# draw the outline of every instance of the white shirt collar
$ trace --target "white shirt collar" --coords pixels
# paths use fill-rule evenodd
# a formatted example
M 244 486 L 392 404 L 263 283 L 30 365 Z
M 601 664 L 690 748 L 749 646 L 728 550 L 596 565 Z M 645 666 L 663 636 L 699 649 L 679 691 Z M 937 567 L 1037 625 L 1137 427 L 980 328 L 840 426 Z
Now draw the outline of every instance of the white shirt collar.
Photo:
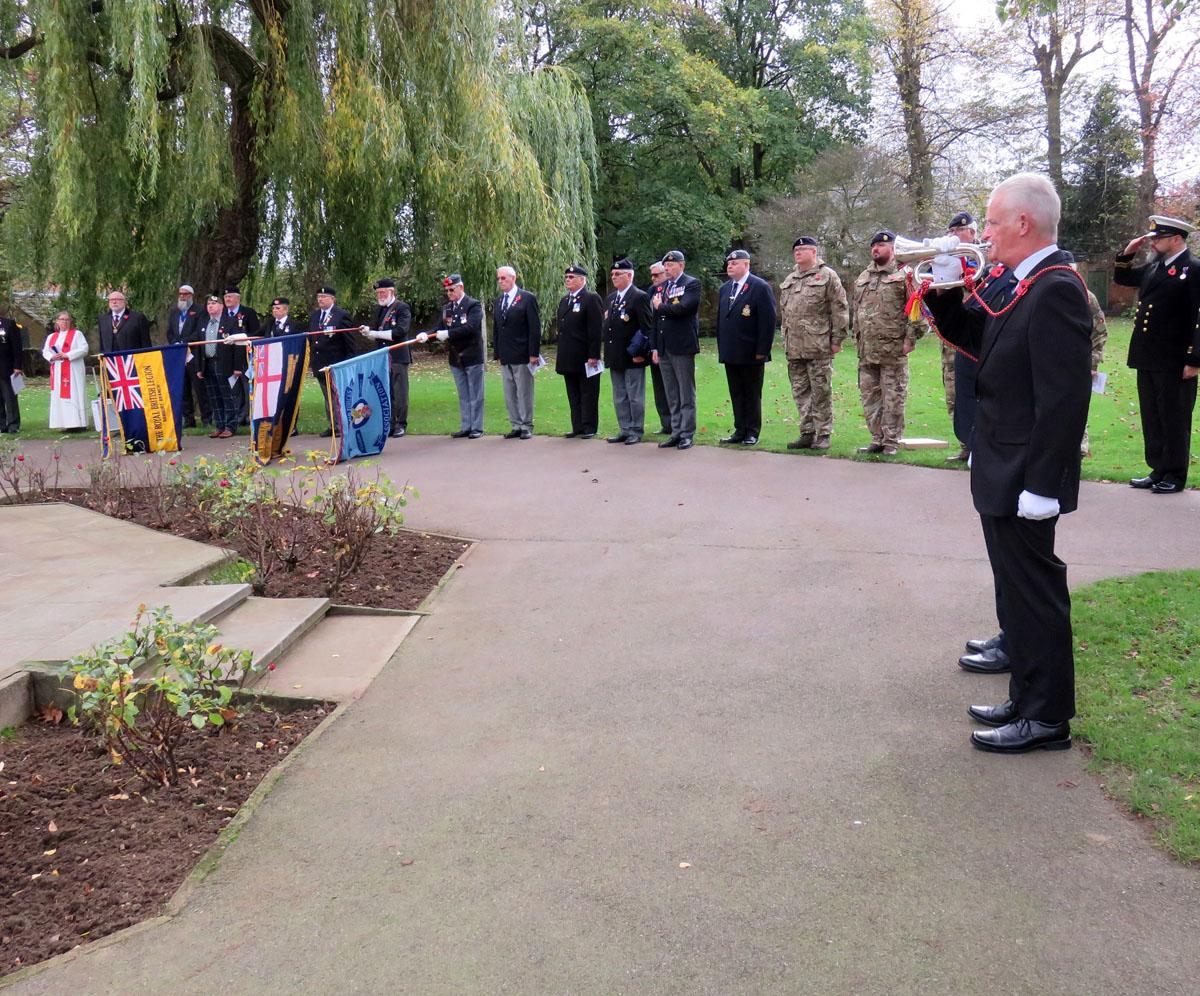
M 1050 255 L 1058 251 L 1058 244 L 1052 243 L 1028 256 L 1014 268 L 1013 273 L 1017 280 L 1024 280 L 1039 263 Z
M 1186 245 L 1180 251 L 1168 258 L 1162 260 L 1164 267 L 1171 264 L 1188 249 Z

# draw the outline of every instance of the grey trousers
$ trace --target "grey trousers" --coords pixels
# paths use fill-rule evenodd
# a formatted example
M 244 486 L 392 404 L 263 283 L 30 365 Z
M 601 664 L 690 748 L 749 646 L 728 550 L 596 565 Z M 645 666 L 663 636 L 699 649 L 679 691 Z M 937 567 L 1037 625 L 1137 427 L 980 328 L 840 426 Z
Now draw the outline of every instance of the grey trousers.
M 697 421 L 696 413 L 695 360 L 694 354 L 676 355 L 660 352 L 660 366 L 671 412 L 671 432 L 673 436 L 690 438 L 695 435 Z
M 621 434 L 640 436 L 644 434 L 645 396 L 645 364 L 620 371 L 609 369 L 612 388 L 613 401 L 619 428 Z
M 534 394 L 534 376 L 526 362 L 517 364 L 502 364 L 501 371 L 505 402 L 508 416 L 514 430 L 526 430 L 532 432 L 533 428 Z
M 484 396 L 484 364 L 480 363 L 463 368 L 452 366 L 450 368 L 458 394 L 460 410 L 460 431 L 483 431 Z

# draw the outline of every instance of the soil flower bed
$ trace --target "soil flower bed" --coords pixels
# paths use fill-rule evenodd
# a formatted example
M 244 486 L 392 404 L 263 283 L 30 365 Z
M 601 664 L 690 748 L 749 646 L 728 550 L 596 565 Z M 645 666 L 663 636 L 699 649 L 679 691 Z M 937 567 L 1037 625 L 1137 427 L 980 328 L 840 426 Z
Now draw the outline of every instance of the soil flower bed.
M 0 741 L 0 974 L 12 972 L 156 915 L 269 770 L 321 722 L 333 706 L 312 706 L 284 714 L 253 707 L 234 726 L 188 735 L 180 755 L 180 778 L 172 787 L 151 789 L 127 768 L 112 765 L 100 740 L 64 723 L 29 722 Z

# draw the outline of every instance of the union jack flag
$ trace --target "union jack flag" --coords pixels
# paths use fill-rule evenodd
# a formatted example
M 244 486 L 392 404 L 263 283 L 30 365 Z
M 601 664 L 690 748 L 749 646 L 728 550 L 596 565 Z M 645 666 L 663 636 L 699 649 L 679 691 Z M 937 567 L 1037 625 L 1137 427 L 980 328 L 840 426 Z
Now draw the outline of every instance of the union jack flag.
M 105 357 L 106 370 L 110 390 L 118 410 L 143 409 L 144 405 L 140 390 L 140 383 L 133 355 Z

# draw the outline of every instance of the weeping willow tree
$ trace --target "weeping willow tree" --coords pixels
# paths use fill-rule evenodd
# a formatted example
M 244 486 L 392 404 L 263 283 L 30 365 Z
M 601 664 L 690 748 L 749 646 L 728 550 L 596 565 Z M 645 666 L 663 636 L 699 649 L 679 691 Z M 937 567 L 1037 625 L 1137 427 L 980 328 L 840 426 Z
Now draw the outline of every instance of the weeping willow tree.
M 597 167 L 587 99 L 574 75 L 559 69 L 525 72 L 507 62 L 496 46 L 496 13 L 490 0 L 12 0 L 0 6 L 0 62 L 14 85 L 26 85 L 38 128 L 32 166 L 3 225 L 13 267 L 29 278 L 52 279 L 85 301 L 107 284 L 133 287 L 144 306 L 166 297 L 181 277 L 201 290 L 244 279 L 266 291 L 280 281 L 301 292 L 330 279 L 354 293 L 382 268 L 400 273 L 416 298 L 432 297 L 437 277 L 451 269 L 462 271 L 473 293 L 490 289 L 498 263 L 514 264 L 532 289 L 552 293 L 567 262 L 595 263 L 592 195 Z

